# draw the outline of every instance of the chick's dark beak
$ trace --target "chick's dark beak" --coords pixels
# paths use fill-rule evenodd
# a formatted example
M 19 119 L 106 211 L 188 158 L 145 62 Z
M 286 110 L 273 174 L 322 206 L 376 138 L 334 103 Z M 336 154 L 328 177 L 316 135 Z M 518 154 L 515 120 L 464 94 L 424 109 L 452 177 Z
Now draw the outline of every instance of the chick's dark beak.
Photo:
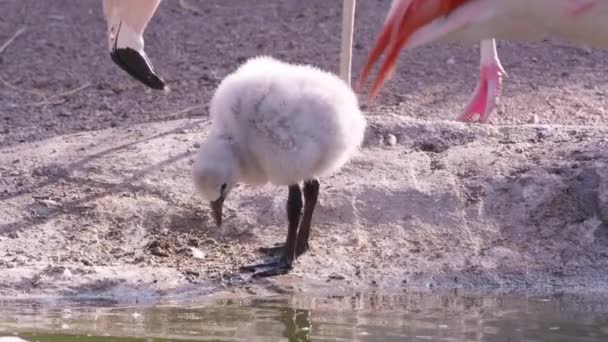
M 211 201 L 210 203 L 212 210 L 213 214 L 217 227 L 220 227 L 222 223 L 222 210 L 225 197 L 223 194 L 221 197 L 214 201 Z

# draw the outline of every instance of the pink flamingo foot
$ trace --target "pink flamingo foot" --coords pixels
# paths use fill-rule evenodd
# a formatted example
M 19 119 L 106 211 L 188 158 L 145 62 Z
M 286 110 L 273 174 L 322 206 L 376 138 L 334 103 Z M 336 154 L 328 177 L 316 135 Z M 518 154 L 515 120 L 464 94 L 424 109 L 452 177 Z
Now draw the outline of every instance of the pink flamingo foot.
M 482 42 L 481 51 L 482 58 L 480 72 L 480 78 L 471 100 L 464 111 L 456 120 L 464 122 L 472 122 L 478 115 L 480 123 L 487 123 L 495 107 L 500 95 L 502 83 L 502 79 L 506 74 L 497 56 L 494 40 Z

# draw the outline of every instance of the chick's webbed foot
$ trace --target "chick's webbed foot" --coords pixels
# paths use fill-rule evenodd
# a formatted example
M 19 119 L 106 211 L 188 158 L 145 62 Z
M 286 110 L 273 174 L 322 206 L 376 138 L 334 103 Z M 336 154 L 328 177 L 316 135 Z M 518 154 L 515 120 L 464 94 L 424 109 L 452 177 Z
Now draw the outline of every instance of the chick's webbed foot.
M 269 256 L 278 256 L 285 252 L 285 243 L 277 243 L 271 247 L 262 247 L 258 248 L 258 251 Z M 307 252 L 310 248 L 308 242 L 302 242 L 298 241 L 296 248 L 296 258 Z
M 276 243 L 271 247 L 261 247 L 257 250 L 264 254 L 271 256 L 277 256 L 285 252 L 285 243 Z
M 292 268 L 292 266 L 288 259 L 284 254 L 282 256 L 272 261 L 268 262 L 251 265 L 243 266 L 239 269 L 244 272 L 253 272 L 252 277 L 268 277 L 287 274 Z

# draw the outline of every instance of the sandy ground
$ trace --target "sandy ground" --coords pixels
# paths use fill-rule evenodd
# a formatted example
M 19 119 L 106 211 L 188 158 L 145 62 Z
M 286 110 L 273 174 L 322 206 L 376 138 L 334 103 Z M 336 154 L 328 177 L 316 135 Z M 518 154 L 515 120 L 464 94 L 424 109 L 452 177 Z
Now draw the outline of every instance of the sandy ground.
M 189 1 L 197 10 L 182 8 L 177 1 L 165 1 L 147 31 L 147 50 L 172 91 L 165 93 L 148 90 L 111 64 L 106 48 L 105 28 L 98 0 L 0 0 L 0 43 L 21 27 L 27 28 L 0 56 L 0 296 L 107 296 L 127 300 L 207 293 L 220 289 L 258 293 L 353 287 L 506 289 L 519 288 L 558 290 L 604 291 L 608 278 L 608 183 L 606 65 L 607 52 L 582 48 L 554 41 L 533 44 L 499 43 L 500 56 L 509 75 L 498 111 L 488 126 L 458 124 L 450 121 L 462 109 L 477 81 L 478 46 L 440 45 L 421 48 L 401 58 L 399 71 L 373 106 L 364 105 L 371 124 L 362 153 L 338 174 L 322 180 L 321 204 L 315 213 L 311 251 L 299 260 L 291 276 L 252 282 L 237 267 L 263 258 L 255 248 L 284 240 L 286 232 L 284 210 L 286 189 L 240 187 L 230 199 L 225 227 L 220 231 L 213 226 L 207 206 L 195 195 L 189 177 L 191 154 L 207 132 L 207 102 L 220 79 L 250 55 L 269 54 L 291 61 L 311 63 L 337 71 L 341 1 L 258 1 L 246 6 L 237 0 Z M 355 70 L 359 70 L 390 1 L 360 1 L 356 23 Z

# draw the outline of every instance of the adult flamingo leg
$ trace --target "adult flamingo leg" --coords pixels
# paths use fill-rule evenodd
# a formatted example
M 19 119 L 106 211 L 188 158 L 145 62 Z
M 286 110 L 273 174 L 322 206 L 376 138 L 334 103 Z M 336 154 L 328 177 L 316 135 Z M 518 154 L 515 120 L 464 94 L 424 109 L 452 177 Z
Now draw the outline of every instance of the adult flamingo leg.
M 481 56 L 480 67 L 480 77 L 477 86 L 469 103 L 463 113 L 457 119 L 457 121 L 470 122 L 478 115 L 480 123 L 487 123 L 495 107 L 500 95 L 502 83 L 502 79 L 506 74 L 497 55 L 496 44 L 494 39 L 481 41 L 480 52 Z

